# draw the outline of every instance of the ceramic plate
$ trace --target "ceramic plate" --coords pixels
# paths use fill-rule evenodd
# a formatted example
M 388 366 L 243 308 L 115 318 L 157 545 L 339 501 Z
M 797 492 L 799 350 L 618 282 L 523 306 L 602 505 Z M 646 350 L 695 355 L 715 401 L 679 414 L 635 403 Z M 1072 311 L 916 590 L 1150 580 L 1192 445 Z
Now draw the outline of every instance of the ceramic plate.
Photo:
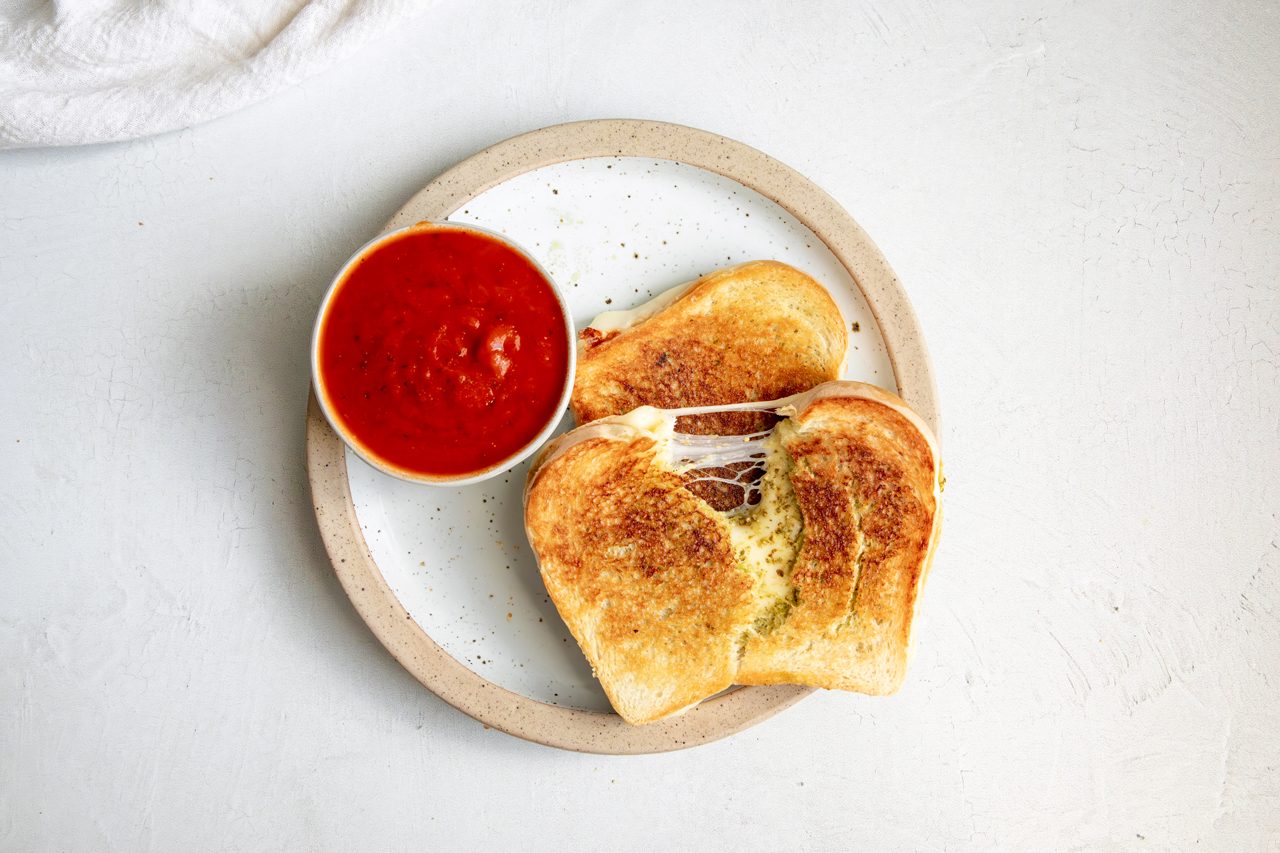
M 779 259 L 806 271 L 828 287 L 852 332 L 845 375 L 901 393 L 936 431 L 937 414 L 927 356 L 906 297 L 874 245 L 831 199 L 792 170 L 743 145 L 702 131 L 650 122 L 606 121 L 557 126 L 510 140 L 474 156 L 427 185 L 388 225 L 388 229 L 423 219 L 476 223 L 506 234 L 532 253 L 561 286 L 579 329 L 601 311 L 632 307 L 665 289 L 726 265 L 759 258 Z M 549 745 L 600 752 L 652 752 L 699 744 L 740 730 L 779 711 L 809 692 L 796 687 L 742 688 L 708 701 L 680 718 L 642 727 L 630 727 L 614 714 L 579 650 L 547 598 L 523 530 L 521 496 L 527 463 L 482 484 L 450 489 L 416 486 L 377 472 L 344 447 L 320 416 L 313 399 L 308 424 L 308 460 L 317 515 L 334 567 L 360 613 L 391 652 L 421 681 L 456 707 L 496 728 Z M 567 413 L 559 431 L 573 426 Z

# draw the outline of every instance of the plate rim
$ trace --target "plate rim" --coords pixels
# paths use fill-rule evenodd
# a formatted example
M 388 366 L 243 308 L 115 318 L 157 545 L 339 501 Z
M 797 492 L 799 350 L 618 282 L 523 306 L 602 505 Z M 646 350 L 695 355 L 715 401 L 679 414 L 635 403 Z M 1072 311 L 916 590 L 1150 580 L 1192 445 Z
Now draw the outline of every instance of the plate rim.
M 939 412 L 932 368 L 917 318 L 898 279 L 876 245 L 834 198 L 796 171 L 760 151 L 721 135 L 677 124 L 635 119 L 599 119 L 556 125 L 515 136 L 472 155 L 439 175 L 409 199 L 383 228 L 384 232 L 421 220 L 443 220 L 482 192 L 528 171 L 563 162 L 600 157 L 640 157 L 672 161 L 716 173 L 760 193 L 789 212 L 825 244 L 859 287 L 878 325 L 901 397 L 939 434 Z M 324 418 L 312 390 L 309 398 L 306 427 L 306 462 L 314 512 L 330 562 L 353 606 L 383 646 L 422 684 L 452 706 L 490 727 L 524 739 L 567 750 L 606 754 L 644 754 L 683 749 L 727 737 L 771 717 L 814 691 L 796 686 L 744 687 L 700 704 L 682 716 L 643 726 L 632 726 L 613 713 L 563 707 L 526 697 L 491 682 L 453 658 L 411 617 L 383 577 L 364 538 L 351 494 L 343 443 Z

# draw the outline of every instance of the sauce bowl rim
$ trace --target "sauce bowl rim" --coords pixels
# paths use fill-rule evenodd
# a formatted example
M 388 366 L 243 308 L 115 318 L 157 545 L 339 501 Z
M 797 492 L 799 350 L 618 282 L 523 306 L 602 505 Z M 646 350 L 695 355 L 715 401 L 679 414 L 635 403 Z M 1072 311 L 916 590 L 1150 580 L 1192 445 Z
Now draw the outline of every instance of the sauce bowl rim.
M 310 343 L 311 384 L 320 409 L 330 427 L 349 449 L 367 464 L 381 472 L 405 481 L 423 485 L 451 487 L 478 483 L 508 471 L 538 450 L 552 435 L 568 406 L 574 384 L 577 356 L 576 331 L 566 299 L 555 280 L 530 252 L 506 235 L 485 227 L 468 223 L 424 220 L 381 233 L 360 246 L 342 265 L 328 286 L 318 308 Z M 364 446 L 343 424 L 331 409 L 319 366 L 321 331 L 334 296 L 359 261 L 382 246 L 411 233 L 449 230 L 471 232 L 487 237 L 516 252 L 528 261 L 547 284 L 555 299 L 565 326 L 567 354 L 566 369 L 560 397 L 546 423 L 529 441 L 511 454 L 478 471 L 452 475 L 423 473 L 401 468 L 382 459 Z

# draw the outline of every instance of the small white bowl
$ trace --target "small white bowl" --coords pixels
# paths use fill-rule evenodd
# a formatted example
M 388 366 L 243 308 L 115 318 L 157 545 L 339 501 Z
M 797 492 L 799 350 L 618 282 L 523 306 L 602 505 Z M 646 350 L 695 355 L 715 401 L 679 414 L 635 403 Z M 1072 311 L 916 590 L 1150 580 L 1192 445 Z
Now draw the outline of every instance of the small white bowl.
M 576 331 L 564 296 L 555 281 L 529 252 L 504 235 L 477 225 L 425 221 L 386 232 L 371 240 L 355 252 L 340 269 L 327 290 L 318 311 L 311 342 L 311 368 L 313 389 L 323 414 L 334 431 L 353 452 L 369 465 L 382 472 L 406 481 L 435 486 L 457 486 L 477 483 L 507 471 L 525 459 L 545 443 L 558 424 L 569 402 L 576 370 Z M 528 443 L 509 456 L 480 471 L 461 475 L 431 475 L 405 470 L 389 464 L 367 450 L 342 424 L 331 409 L 320 375 L 319 364 L 320 333 L 333 297 L 356 263 L 376 248 L 407 233 L 437 230 L 471 231 L 498 241 L 526 258 L 546 281 L 555 297 L 565 324 L 567 352 L 567 370 L 559 401 L 545 425 Z

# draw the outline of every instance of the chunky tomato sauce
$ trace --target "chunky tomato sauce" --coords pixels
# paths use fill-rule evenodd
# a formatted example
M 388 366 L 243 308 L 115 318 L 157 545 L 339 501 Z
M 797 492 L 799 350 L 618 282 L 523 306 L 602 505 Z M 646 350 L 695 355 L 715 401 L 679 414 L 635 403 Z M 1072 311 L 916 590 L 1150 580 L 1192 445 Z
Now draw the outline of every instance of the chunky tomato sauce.
M 563 313 L 549 283 L 526 257 L 503 243 L 477 232 L 445 227 L 408 232 L 367 252 L 338 285 L 320 326 L 319 353 L 320 380 L 330 411 L 369 454 L 398 469 L 429 475 L 462 475 L 487 469 L 526 446 L 556 412 L 568 372 L 568 342 Z

